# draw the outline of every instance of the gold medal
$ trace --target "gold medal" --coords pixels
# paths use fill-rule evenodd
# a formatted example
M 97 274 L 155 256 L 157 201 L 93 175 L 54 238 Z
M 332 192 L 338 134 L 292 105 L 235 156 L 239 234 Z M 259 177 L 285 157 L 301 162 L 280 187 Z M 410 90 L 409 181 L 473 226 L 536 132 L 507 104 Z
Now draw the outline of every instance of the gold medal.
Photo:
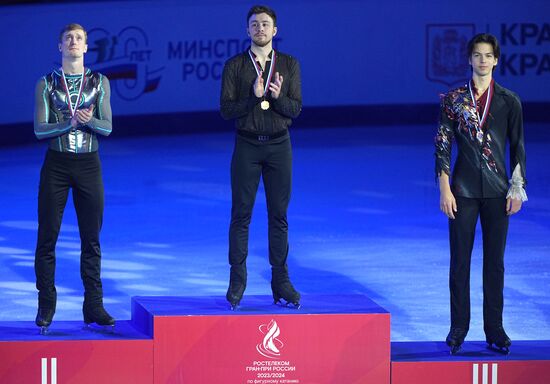
M 266 95 L 269 89 L 268 85 L 270 84 L 273 75 L 276 62 L 276 55 L 274 50 L 272 50 L 271 57 L 271 63 L 269 72 L 267 77 L 267 81 L 265 81 L 264 89 L 262 97 L 264 97 L 264 99 L 260 104 L 261 109 L 265 111 L 269 110 L 270 106 L 269 101 L 265 100 Z M 262 70 L 258 63 L 256 62 L 255 57 L 250 49 L 249 49 L 248 53 L 251 60 L 253 64 L 258 77 L 262 76 Z

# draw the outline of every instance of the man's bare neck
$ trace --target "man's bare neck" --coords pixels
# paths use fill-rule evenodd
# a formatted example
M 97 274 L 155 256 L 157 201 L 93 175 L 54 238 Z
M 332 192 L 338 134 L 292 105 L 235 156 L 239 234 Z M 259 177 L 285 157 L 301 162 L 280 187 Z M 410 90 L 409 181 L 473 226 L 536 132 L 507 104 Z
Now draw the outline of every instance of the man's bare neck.
M 63 59 L 62 66 L 63 72 L 67 74 L 82 74 L 84 71 L 84 65 L 83 60 L 79 59 L 77 60 L 73 60 Z
M 492 74 L 491 74 L 484 76 L 479 76 L 474 74 L 472 78 L 472 80 L 476 89 L 477 93 L 477 95 L 482 95 L 487 89 L 490 85 L 492 80 Z
M 272 50 L 272 44 L 270 43 L 263 47 L 258 46 L 253 43 L 251 45 L 251 49 L 254 54 L 262 61 L 264 61 L 268 60 L 268 56 Z

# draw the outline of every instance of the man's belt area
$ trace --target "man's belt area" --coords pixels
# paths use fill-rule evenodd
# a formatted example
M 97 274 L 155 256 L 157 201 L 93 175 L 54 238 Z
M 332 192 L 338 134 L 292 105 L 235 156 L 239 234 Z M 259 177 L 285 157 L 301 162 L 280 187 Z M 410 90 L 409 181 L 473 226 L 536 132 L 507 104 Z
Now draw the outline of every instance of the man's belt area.
M 284 136 L 288 134 L 288 130 L 286 129 L 281 131 L 267 135 L 263 134 L 258 134 L 248 131 L 241 130 L 237 130 L 237 134 L 240 136 L 255 140 L 261 142 L 265 142 L 273 140 Z

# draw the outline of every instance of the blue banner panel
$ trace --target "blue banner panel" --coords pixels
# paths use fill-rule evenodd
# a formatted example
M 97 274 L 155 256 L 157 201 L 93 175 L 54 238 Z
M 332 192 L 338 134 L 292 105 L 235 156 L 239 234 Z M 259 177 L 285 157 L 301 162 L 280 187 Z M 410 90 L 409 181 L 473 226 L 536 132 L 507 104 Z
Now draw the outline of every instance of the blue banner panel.
M 322 1 L 279 1 L 273 5 L 278 14 L 278 29 L 275 48 L 298 58 L 302 67 L 304 107 L 372 106 L 384 105 L 437 104 L 440 93 L 464 83 L 471 75 L 465 45 L 474 33 L 488 31 L 500 38 L 502 53 L 495 74 L 496 81 L 518 93 L 525 103 L 550 103 L 550 27 L 550 1 L 488 1 L 464 0 L 457 2 L 392 0 L 388 1 Z M 0 125 L 29 122 L 33 120 L 34 87 L 40 77 L 60 65 L 58 42 L 59 31 L 64 24 L 77 21 L 88 29 L 88 52 L 85 57 L 86 65 L 107 75 L 112 83 L 112 103 L 115 116 L 169 114 L 218 110 L 220 79 L 225 60 L 247 48 L 246 17 L 250 2 L 205 0 L 200 2 L 182 1 L 90 2 L 47 5 L 2 7 L 0 14 L 0 35 L 3 59 L 0 63 L 1 80 L 5 91 L 1 96 Z

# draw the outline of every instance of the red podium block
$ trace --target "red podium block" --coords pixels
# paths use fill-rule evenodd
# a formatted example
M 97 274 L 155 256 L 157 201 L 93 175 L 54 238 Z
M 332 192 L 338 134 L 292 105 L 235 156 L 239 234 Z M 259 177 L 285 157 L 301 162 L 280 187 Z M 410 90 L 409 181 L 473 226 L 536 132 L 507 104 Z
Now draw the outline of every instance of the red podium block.
M 486 348 L 486 344 L 482 342 L 467 342 L 459 355 L 449 356 L 449 349 L 443 342 L 433 343 L 412 342 L 392 343 L 392 384 L 434 384 L 438 383 L 455 384 L 546 384 L 550 382 L 550 341 L 515 341 L 512 346 L 510 355 L 505 356 Z
M 134 321 L 141 317 L 143 329 L 153 333 L 155 346 L 154 356 L 155 374 L 154 383 L 235 383 L 276 384 L 293 383 L 309 384 L 316 383 L 390 383 L 390 314 L 363 295 L 302 297 L 303 307 L 299 310 L 278 307 L 271 304 L 272 299 L 267 296 L 248 296 L 239 311 L 231 312 L 224 298 L 204 297 L 200 298 L 140 297 L 133 299 L 133 309 Z
M 118 322 L 114 333 L 95 332 L 90 330 L 82 330 L 82 322 L 54 322 L 50 335 L 38 335 L 38 328 L 32 322 L 12 322 L 8 323 L 0 323 L 0 383 L 13 384 L 63 384 L 68 383 L 81 384 L 114 383 L 149 384 L 153 382 L 153 341 L 131 328 L 127 322 Z

